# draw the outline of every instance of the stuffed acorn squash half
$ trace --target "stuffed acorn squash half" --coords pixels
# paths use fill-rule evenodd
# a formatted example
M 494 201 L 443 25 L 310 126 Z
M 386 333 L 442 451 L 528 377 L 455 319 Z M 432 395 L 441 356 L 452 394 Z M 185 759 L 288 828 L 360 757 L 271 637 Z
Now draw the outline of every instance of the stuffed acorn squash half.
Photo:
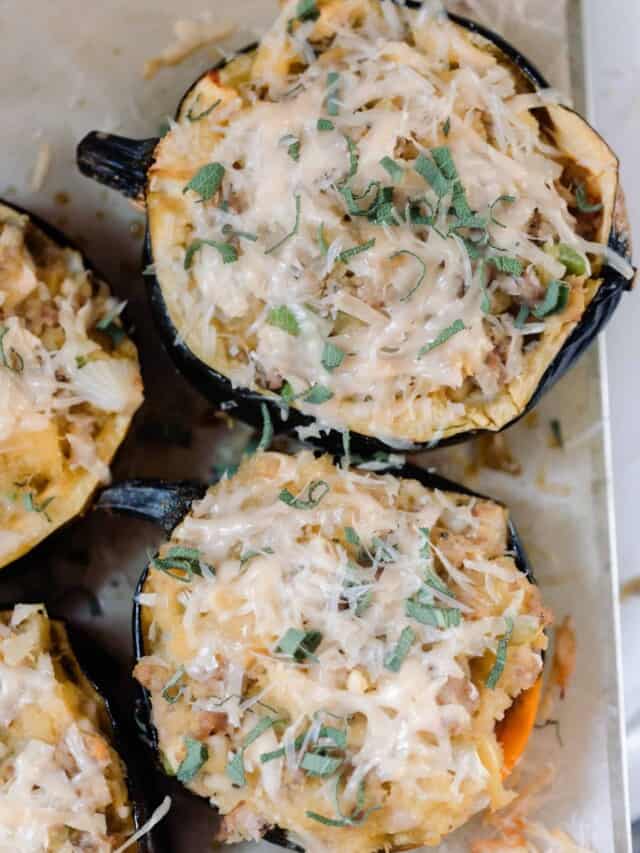
M 44 606 L 19 604 L 11 610 L 0 612 L 0 677 L 2 684 L 0 699 L 0 849 L 23 853 L 112 853 L 119 849 L 149 853 L 155 849 L 148 837 L 137 844 L 133 836 L 144 814 L 141 802 L 132 803 L 126 769 L 113 744 L 114 733 L 108 705 L 85 674 L 71 648 L 64 623 L 49 620 Z
M 0 429 L 0 568 L 21 556 L 62 525 L 83 511 L 98 485 L 109 480 L 109 464 L 125 436 L 134 413 L 142 401 L 142 386 L 136 349 L 123 330 L 119 317 L 123 306 L 111 296 L 107 285 L 95 279 L 78 252 L 65 245 L 62 237 L 21 211 L 0 203 Z
M 303 436 L 350 431 L 396 448 L 463 438 L 478 430 L 498 430 L 517 419 L 576 358 L 611 314 L 634 271 L 626 259 L 626 231 L 615 155 L 582 118 L 562 104 L 531 66 L 505 43 L 465 21 L 381 0 L 289 0 L 259 46 L 204 75 L 185 97 L 169 131 L 156 146 L 93 134 L 80 145 L 79 162 L 83 170 L 134 195 L 144 190 L 148 214 L 152 297 L 169 347 L 182 368 L 214 399 L 235 398 L 238 414 L 256 420 L 260 398 L 272 403 L 275 417 L 291 426 L 309 425 Z
M 529 740 L 536 713 L 548 616 L 528 570 L 505 508 L 416 468 L 383 475 L 338 466 L 328 457 L 304 452 L 294 456 L 268 452 L 247 459 L 233 478 L 220 481 L 193 505 L 143 576 L 137 597 L 135 620 L 138 662 L 133 673 L 147 691 L 153 733 L 164 770 L 217 807 L 222 816 L 218 839 L 227 842 L 261 838 L 308 849 L 360 853 L 435 845 L 482 809 L 501 807 L 513 798 L 504 781 Z M 123 508 L 126 501 L 115 486 L 112 506 Z M 130 501 L 140 513 L 141 500 Z

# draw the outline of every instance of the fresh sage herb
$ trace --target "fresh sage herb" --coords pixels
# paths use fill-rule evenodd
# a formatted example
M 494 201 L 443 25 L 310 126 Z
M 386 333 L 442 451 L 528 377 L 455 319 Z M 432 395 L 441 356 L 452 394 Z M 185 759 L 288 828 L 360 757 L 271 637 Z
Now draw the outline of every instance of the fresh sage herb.
M 522 329 L 525 325 L 529 316 L 530 308 L 526 304 L 522 304 L 519 309 L 516 317 L 514 322 L 514 326 L 518 329 Z
M 296 18 L 301 22 L 309 20 L 316 20 L 320 14 L 315 0 L 299 0 L 296 9 Z
M 403 630 L 397 643 L 393 651 L 386 658 L 384 664 L 387 669 L 393 672 L 398 673 L 402 665 L 412 646 L 416 639 L 415 631 L 408 625 Z
M 345 139 L 348 148 L 350 165 L 347 177 L 347 182 L 351 180 L 357 173 L 359 162 L 359 155 L 356 143 L 350 137 L 345 135 Z
M 308 658 L 312 660 L 316 660 L 314 653 L 322 641 L 322 634 L 317 631 L 306 631 L 290 627 L 279 641 L 275 648 L 276 653 L 284 654 L 295 659 L 296 661 L 301 662 Z
M 232 225 L 227 222 L 222 228 L 222 233 L 226 236 L 231 237 L 235 237 L 241 239 L 245 239 L 252 242 L 257 242 L 258 236 L 250 232 L 239 231 L 234 229 Z
M 184 260 L 184 269 L 188 270 L 191 268 L 195 254 L 201 250 L 204 245 L 209 246 L 217 250 L 220 254 L 224 264 L 235 263 L 238 259 L 238 254 L 236 248 L 229 243 L 211 240 L 199 239 L 195 239 L 187 248 Z
M 424 154 L 420 154 L 414 164 L 414 169 L 432 188 L 438 197 L 443 198 L 450 191 L 450 182 L 431 159 L 427 158 Z
M 269 447 L 273 438 L 273 425 L 267 404 L 263 402 L 261 404 L 261 413 L 263 423 L 261 437 L 257 447 L 257 452 L 266 451 Z
M 340 253 L 337 259 L 343 263 L 348 263 L 351 258 L 372 248 L 376 244 L 376 239 L 372 238 L 366 242 L 357 246 L 352 247 Z
M 248 734 L 244 740 L 241 747 L 231 760 L 227 763 L 226 770 L 227 775 L 235 786 L 241 787 L 246 784 L 246 779 L 244 763 L 244 753 L 248 747 L 270 728 L 279 723 L 287 722 L 284 718 L 276 718 L 268 716 L 262 718 L 258 723 Z
M 49 523 L 51 523 L 51 519 L 47 512 L 47 509 L 51 503 L 55 500 L 55 496 L 51 496 L 40 503 L 36 502 L 34 494 L 35 493 L 30 492 L 23 494 L 23 504 L 26 511 L 42 514 Z
M 551 314 L 562 311 L 566 306 L 568 301 L 570 290 L 569 286 L 564 282 L 554 279 L 548 284 L 544 300 L 538 303 L 532 310 L 533 315 L 538 319 L 542 319 Z
M 570 246 L 560 243 L 550 251 L 558 261 L 565 266 L 568 274 L 578 276 L 583 276 L 587 274 L 587 262 L 585 257 Z
M 180 683 L 186 672 L 184 667 L 181 666 L 171 678 L 166 683 L 162 690 L 161 694 L 164 700 L 170 704 L 175 704 L 182 696 L 185 688 Z
M 490 217 L 491 222 L 496 225 L 502 228 L 506 228 L 507 226 L 501 222 L 497 220 L 494 216 L 494 210 L 497 205 L 501 203 L 510 204 L 515 203 L 517 199 L 513 196 L 509 195 L 501 195 L 491 204 L 489 209 Z
M 315 383 L 303 396 L 302 399 L 309 404 L 319 405 L 324 403 L 333 398 L 333 393 L 330 389 L 323 385 Z
M 579 210 L 584 213 L 595 213 L 600 211 L 604 208 L 602 203 L 591 204 L 588 200 L 586 188 L 583 182 L 576 186 L 575 191 L 576 205 Z
M 340 767 L 343 763 L 344 759 L 340 757 L 334 757 L 310 752 L 306 752 L 300 763 L 300 767 L 311 776 L 322 777 L 328 777 L 333 775 Z
M 201 168 L 197 172 L 186 185 L 183 190 L 183 194 L 190 190 L 200 195 L 202 201 L 209 201 L 220 189 L 225 172 L 225 168 L 222 164 L 216 162 L 205 165 Z
M 172 579 L 187 583 L 191 582 L 193 575 L 203 576 L 202 566 L 206 565 L 210 572 L 214 572 L 214 568 L 202 561 L 200 551 L 196 548 L 181 546 L 174 546 L 167 551 L 163 557 L 156 557 L 151 561 L 151 566 L 169 575 Z
M 340 74 L 334 71 L 328 72 L 327 81 L 327 90 L 326 107 L 328 115 L 336 117 L 339 113 L 339 96 Z
M 459 319 L 454 321 L 451 325 L 438 334 L 436 338 L 422 347 L 419 351 L 417 357 L 419 359 L 436 348 L 442 345 L 455 335 L 465 330 L 465 326 L 463 321 Z
M 345 356 L 345 352 L 339 347 L 329 341 L 327 341 L 324 346 L 321 361 L 324 368 L 329 372 L 331 372 L 341 366 Z
M 443 608 L 428 604 L 422 603 L 415 598 L 406 600 L 405 612 L 407 616 L 423 624 L 442 629 L 458 626 L 461 620 L 461 614 L 459 609 L 455 608 Z
M 267 319 L 268 323 L 284 331 L 293 336 L 298 336 L 300 333 L 300 328 L 295 315 L 287 306 L 281 305 L 270 309 Z
M 301 196 L 296 193 L 295 200 L 295 205 L 296 209 L 295 222 L 293 229 L 281 240 L 269 249 L 265 250 L 265 254 L 270 254 L 277 250 L 292 237 L 298 233 L 300 223 L 301 201 Z
M 96 323 L 96 329 L 105 333 L 111 340 L 113 347 L 116 349 L 126 336 L 125 332 L 120 323 L 116 321 L 119 316 L 119 310 L 116 309 L 105 316 Z
M 380 160 L 380 164 L 389 175 L 392 181 L 398 183 L 402 180 L 404 173 L 404 169 L 394 160 L 390 156 L 385 156 Z
M 317 130 L 321 132 L 329 132 L 335 130 L 335 125 L 331 120 L 324 118 L 319 118 L 317 121 Z
M 353 545 L 357 547 L 361 547 L 361 542 L 360 538 L 354 528 L 350 526 L 344 527 L 345 538 L 348 543 Z
M 389 257 L 393 259 L 401 255 L 408 255 L 412 257 L 420 264 L 421 270 L 420 276 L 415 284 L 407 294 L 402 297 L 400 301 L 405 302 L 409 300 L 415 292 L 419 289 L 423 282 L 427 271 L 426 263 L 416 254 L 409 250 L 398 250 Z
M 85 367 L 88 362 L 87 358 L 84 356 L 76 356 L 75 361 L 76 361 L 76 365 L 79 369 L 83 369 L 81 368 Z
M 180 764 L 177 770 L 176 775 L 177 780 L 183 784 L 187 784 L 192 781 L 204 765 L 208 759 L 208 749 L 206 745 L 200 741 L 189 737 L 185 737 L 184 741 L 187 751 L 186 755 Z
M 524 269 L 522 264 L 517 258 L 501 255 L 495 255 L 487 258 L 487 263 L 491 264 L 500 272 L 517 277 L 522 276 Z
M 507 654 L 507 650 L 513 631 L 514 624 L 511 617 L 506 617 L 506 630 L 505 635 L 499 640 L 495 662 L 485 682 L 486 686 L 490 689 L 495 689 L 500 678 L 504 670 Z
M 292 134 L 287 134 L 280 139 L 280 144 L 287 145 L 287 152 L 291 159 L 298 163 L 300 156 L 300 140 Z
M 309 485 L 306 499 L 296 497 L 287 489 L 282 490 L 279 495 L 279 499 L 293 508 L 306 510 L 315 508 L 330 490 L 329 484 L 323 480 L 314 480 Z
M 451 127 L 451 119 L 452 118 L 448 117 L 442 126 L 444 136 L 447 137 L 449 136 Z
M 307 817 L 320 823 L 326 826 L 339 827 L 343 827 L 358 826 L 364 823 L 370 815 L 381 808 L 380 806 L 375 806 L 364 809 L 365 797 L 365 783 L 364 779 L 359 783 L 356 799 L 356 803 L 355 807 L 350 815 L 344 815 L 341 810 L 339 802 L 339 788 L 342 777 L 337 776 L 334 791 L 334 804 L 338 818 L 330 818 L 313 811 L 305 811 Z
M 198 114 L 195 114 L 193 110 L 195 105 L 190 107 L 187 113 L 187 119 L 191 122 L 195 122 L 199 121 L 203 119 L 212 113 L 221 103 L 221 99 L 217 99 L 209 108 L 207 108 Z M 196 103 L 199 99 L 199 95 L 196 99 Z

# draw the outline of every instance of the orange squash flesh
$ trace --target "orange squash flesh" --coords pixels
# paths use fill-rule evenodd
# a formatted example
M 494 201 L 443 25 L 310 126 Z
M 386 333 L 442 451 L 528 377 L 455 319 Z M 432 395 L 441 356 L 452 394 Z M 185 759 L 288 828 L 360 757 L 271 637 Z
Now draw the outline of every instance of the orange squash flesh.
M 503 776 L 507 776 L 512 770 L 524 751 L 534 728 L 540 700 L 542 684 L 541 676 L 532 687 L 522 693 L 516 700 L 503 719 L 496 727 L 496 735 L 502 747 L 504 761 Z

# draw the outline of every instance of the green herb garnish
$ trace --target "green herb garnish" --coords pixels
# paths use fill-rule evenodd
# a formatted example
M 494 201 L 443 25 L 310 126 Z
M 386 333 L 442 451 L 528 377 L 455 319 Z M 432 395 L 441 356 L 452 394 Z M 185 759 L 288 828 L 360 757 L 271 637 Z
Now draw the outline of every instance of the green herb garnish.
M 261 405 L 261 413 L 263 423 L 261 437 L 257 447 L 258 452 L 267 450 L 270 445 L 273 438 L 273 424 L 270 416 L 269 409 L 266 403 L 262 402 Z
M 83 369 L 81 368 L 85 367 L 88 362 L 87 358 L 84 356 L 76 356 L 75 361 L 76 361 L 76 365 L 79 369 Z
M 30 492 L 23 494 L 23 504 L 26 511 L 38 513 L 43 515 L 49 523 L 51 523 L 51 519 L 46 511 L 49 505 L 55 500 L 55 496 L 51 496 L 40 503 L 37 503 L 34 496 L 34 493 Z
M 323 480 L 315 480 L 310 483 L 308 489 L 307 498 L 305 499 L 295 497 L 288 489 L 282 490 L 279 495 L 279 499 L 288 505 L 295 509 L 302 509 L 306 510 L 315 508 L 330 490 L 329 484 Z
M 494 690 L 504 670 L 507 653 L 507 648 L 513 632 L 514 623 L 511 617 L 505 617 L 506 626 L 506 631 L 504 637 L 499 640 L 495 662 L 485 682 L 486 686 L 490 689 Z
M 344 815 L 340 809 L 339 800 L 339 787 L 343 776 L 338 776 L 336 780 L 334 792 L 334 801 L 336 812 L 339 818 L 329 818 L 313 811 L 305 811 L 307 817 L 320 823 L 327 826 L 338 827 L 360 826 L 374 812 L 380 809 L 380 805 L 364 809 L 365 795 L 365 784 L 364 779 L 359 783 L 357 794 L 355 807 L 350 815 Z
M 324 368 L 329 372 L 331 372 L 342 364 L 346 353 L 339 347 L 329 341 L 327 341 L 324 346 L 321 361 Z
M 522 304 L 519 309 L 516 317 L 514 323 L 515 328 L 520 329 L 524 328 L 530 312 L 530 308 L 526 304 Z
M 576 206 L 581 212 L 588 213 L 595 213 L 600 211 L 604 208 L 602 203 L 590 204 L 588 200 L 585 185 L 581 183 L 576 186 L 575 190 Z
M 491 264 L 499 271 L 512 276 L 517 277 L 522 276 L 524 269 L 522 264 L 517 258 L 501 255 L 495 255 L 487 258 L 487 263 Z
M 587 263 L 586 258 L 570 246 L 561 243 L 551 249 L 551 253 L 560 263 L 564 265 L 569 274 L 577 276 L 583 276 L 587 274 Z
M 200 551 L 196 548 L 181 546 L 174 546 L 167 551 L 164 557 L 155 557 L 151 562 L 152 566 L 168 575 L 175 580 L 187 583 L 191 582 L 193 575 L 203 576 L 202 566 L 205 565 L 213 573 L 213 568 L 202 561 Z
M 532 310 L 533 315 L 538 319 L 542 319 L 551 314 L 562 311 L 566 306 L 568 301 L 570 290 L 569 286 L 564 282 L 554 279 L 548 284 L 544 300 L 538 303 Z
M 419 528 L 421 535 L 422 533 L 423 540 L 422 544 L 420 548 L 420 556 L 422 559 L 431 560 L 432 554 L 431 555 L 430 534 L 430 528 Z
M 436 348 L 444 344 L 452 337 L 456 334 L 465 330 L 465 326 L 462 320 L 459 319 L 454 321 L 451 325 L 438 334 L 436 338 L 421 348 L 418 353 L 417 358 L 419 359 Z
M 184 269 L 188 270 L 191 268 L 195 254 L 202 249 L 205 245 L 216 249 L 220 253 L 224 265 L 238 261 L 238 253 L 234 246 L 229 243 L 211 240 L 199 239 L 195 239 L 187 248 L 184 260 Z
M 295 197 L 296 214 L 294 227 L 285 237 L 269 249 L 265 250 L 265 254 L 271 254 L 283 245 L 287 241 L 298 233 L 300 222 L 301 200 L 301 196 L 297 193 Z
M 296 18 L 301 22 L 308 20 L 316 20 L 320 14 L 316 4 L 316 0 L 299 0 L 296 9 Z
M 319 118 L 317 121 L 317 130 L 321 132 L 327 132 L 335 130 L 335 125 L 331 120 L 324 118 Z
M 376 239 L 373 238 L 364 243 L 345 250 L 338 255 L 337 260 L 343 263 L 347 263 L 351 258 L 372 248 L 376 244 Z
M 161 692 L 162 697 L 170 704 L 174 704 L 180 699 L 184 692 L 184 686 L 179 685 L 186 672 L 185 669 L 182 665 L 171 678 L 166 683 Z
M 244 753 L 248 747 L 270 728 L 279 723 L 287 722 L 282 718 L 276 718 L 268 716 L 261 719 L 258 723 L 249 733 L 244 740 L 240 749 L 228 763 L 226 767 L 226 773 L 234 785 L 241 787 L 246 784 L 246 778 L 244 764 Z
M 299 139 L 291 134 L 287 134 L 280 139 L 280 144 L 287 144 L 287 152 L 291 159 L 298 163 L 300 156 L 300 146 L 301 144 Z
M 398 183 L 402 180 L 404 173 L 404 169 L 394 160 L 390 156 L 385 156 L 380 160 L 380 164 L 389 175 L 392 181 Z
M 241 239 L 245 239 L 252 242 L 257 242 L 258 236 L 250 232 L 239 231 L 234 229 L 232 225 L 227 222 L 222 228 L 222 233 L 226 236 L 232 237 L 236 237 Z
M 387 669 L 393 672 L 399 672 L 403 662 L 408 654 L 411 647 L 415 641 L 416 635 L 413 629 L 407 625 L 403 630 L 397 643 L 393 651 L 386 658 L 384 664 Z
M 303 401 L 310 404 L 319 405 L 324 403 L 331 399 L 334 396 L 332 391 L 326 386 L 316 383 L 302 396 Z
M 273 549 L 269 547 L 266 547 L 260 550 L 250 550 L 241 554 L 240 559 L 240 564 L 241 568 L 243 567 L 250 561 L 256 557 L 266 555 L 273 555 L 274 553 Z
M 190 190 L 200 195 L 202 201 L 209 201 L 220 189 L 225 172 L 225 167 L 217 161 L 206 165 L 199 169 L 196 173 L 183 189 L 183 194 Z
M 409 250 L 399 250 L 391 255 L 390 258 L 393 259 L 401 255 L 408 255 L 416 259 L 421 266 L 421 273 L 416 283 L 406 295 L 402 297 L 400 301 L 404 302 L 408 301 L 415 292 L 419 289 L 423 282 L 426 275 L 427 269 L 425 262 L 416 254 Z
M 184 740 L 187 750 L 187 754 L 180 764 L 177 770 L 176 775 L 177 780 L 183 784 L 187 784 L 193 780 L 208 759 L 208 749 L 206 745 L 200 741 L 186 736 Z
M 406 600 L 405 611 L 406 615 L 423 624 L 442 629 L 458 626 L 461 620 L 461 614 L 459 609 L 455 608 L 443 608 L 421 602 L 415 598 Z
M 350 166 L 346 181 L 350 181 L 357 173 L 359 162 L 359 153 L 355 142 L 350 137 L 345 135 L 345 139 L 348 149 L 350 161 Z
M 348 543 L 353 545 L 360 548 L 361 542 L 360 538 L 354 528 L 350 526 L 344 527 L 345 538 Z
M 312 776 L 323 777 L 328 777 L 333 775 L 343 763 L 344 758 L 328 756 L 310 752 L 306 752 L 300 763 L 300 767 Z
M 414 163 L 414 169 L 432 188 L 439 198 L 443 197 L 450 191 L 450 182 L 442 173 L 435 163 L 421 153 Z
M 300 328 L 295 315 L 287 306 L 281 305 L 270 309 L 267 319 L 268 323 L 284 331 L 293 336 L 298 336 L 300 332 Z
M 339 113 L 339 94 L 340 74 L 334 71 L 328 72 L 327 81 L 327 92 L 326 105 L 327 113 L 331 116 L 337 116 Z
M 201 120 L 206 117 L 214 111 L 221 103 L 221 99 L 217 99 L 211 106 L 200 113 L 196 115 L 193 111 L 193 106 L 188 109 L 187 115 L 187 119 L 191 122 L 196 122 Z M 199 95 L 196 99 L 196 103 L 199 99 Z
M 447 137 L 449 136 L 451 127 L 451 119 L 452 118 L 448 117 L 442 126 L 444 136 Z
M 119 308 L 108 314 L 96 323 L 96 329 L 105 333 L 111 339 L 113 347 L 117 348 L 122 341 L 126 337 L 123 327 L 115 321 L 119 316 Z
M 516 202 L 516 197 L 509 195 L 501 195 L 491 204 L 489 209 L 490 215 L 490 219 L 492 223 L 502 228 L 506 228 L 507 226 L 501 222 L 496 219 L 493 214 L 494 208 L 500 203 L 507 203 L 511 204 Z
M 322 641 L 322 634 L 318 631 L 306 631 L 290 627 L 279 641 L 275 648 L 275 652 L 286 655 L 295 659 L 296 661 L 301 662 L 308 658 L 315 661 L 314 653 Z

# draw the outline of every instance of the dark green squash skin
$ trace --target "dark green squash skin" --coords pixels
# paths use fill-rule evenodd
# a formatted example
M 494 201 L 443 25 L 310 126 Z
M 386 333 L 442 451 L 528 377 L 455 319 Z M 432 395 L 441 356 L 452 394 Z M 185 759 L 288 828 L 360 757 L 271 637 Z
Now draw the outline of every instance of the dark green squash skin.
M 261 425 L 261 404 L 268 405 L 275 432 L 293 432 L 296 428 L 312 425 L 316 419 L 291 407 L 284 407 L 277 399 L 246 388 L 234 387 L 228 378 L 199 359 L 184 342 L 169 315 L 158 279 L 150 273 L 145 275 L 152 313 L 165 348 L 178 369 L 205 398 L 215 405 L 226 403 L 230 414 L 255 426 Z M 139 200 L 144 200 L 146 188 L 146 172 L 153 162 L 156 139 L 136 141 L 93 132 L 78 145 L 77 162 L 82 173 Z M 575 363 L 596 338 L 614 313 L 625 291 L 631 289 L 631 283 L 610 267 L 603 267 L 602 283 L 579 323 L 546 370 L 533 395 L 521 413 L 498 431 L 506 429 L 528 414 L 540 400 Z M 378 451 L 401 450 L 415 452 L 462 443 L 477 436 L 497 432 L 489 429 L 470 429 L 448 438 L 421 443 L 400 441 L 396 444 L 381 438 L 350 432 L 351 449 L 360 455 L 369 456 Z M 549 84 L 536 68 L 515 48 L 493 32 L 463 17 L 451 14 L 450 18 L 456 23 L 485 38 L 536 88 L 546 88 Z M 332 453 L 341 453 L 344 432 L 332 428 L 309 442 Z M 610 248 L 631 260 L 629 235 L 617 232 L 614 224 L 609 239 Z M 143 254 L 143 270 L 153 265 L 153 249 L 148 227 Z M 177 112 L 192 90 L 192 86 L 183 97 Z M 408 6 L 419 7 L 420 2 L 410 2 Z M 212 71 L 224 67 L 224 60 Z M 251 44 L 245 50 L 250 51 L 256 46 Z
M 56 615 L 54 607 L 49 607 L 44 599 L 32 600 L 21 598 L 19 602 L 0 604 L 0 611 L 13 610 L 16 604 L 45 604 L 50 621 L 62 622 L 66 629 L 70 647 L 75 661 L 94 691 L 100 696 L 112 731 L 104 733 L 122 761 L 126 772 L 125 779 L 136 832 L 148 821 L 151 815 L 145 792 L 149 788 L 147 778 L 143 781 L 140 749 L 132 732 L 121 715 L 115 712 L 110 697 L 115 695 L 118 676 L 117 665 L 95 641 L 92 635 Z M 164 845 L 159 842 L 158 831 L 154 829 L 136 842 L 137 846 L 132 848 L 137 853 L 166 853 Z
M 137 480 L 114 485 L 103 492 L 95 507 L 146 519 L 158 525 L 169 535 L 189 511 L 193 501 L 205 496 L 207 487 L 193 483 L 169 483 L 161 481 Z M 416 480 L 429 489 L 434 489 L 481 498 L 486 497 L 439 475 L 411 465 L 405 465 L 399 468 L 388 468 L 376 473 L 389 474 L 401 478 Z M 151 749 L 158 769 L 165 773 L 160 759 L 158 734 L 152 720 L 152 706 L 149 691 L 137 684 L 138 697 L 136 703 L 138 723 L 143 731 L 145 741 Z M 142 572 L 135 593 L 132 621 L 135 661 L 139 661 L 145 654 L 142 621 L 142 607 L 138 602 L 138 595 L 143 592 L 148 573 L 148 566 Z M 531 582 L 535 583 L 532 567 L 513 521 L 509 517 L 508 526 L 508 550 L 514 557 L 517 567 Z M 274 826 L 265 833 L 264 838 L 274 844 L 293 850 L 304 852 L 289 839 L 285 830 Z

